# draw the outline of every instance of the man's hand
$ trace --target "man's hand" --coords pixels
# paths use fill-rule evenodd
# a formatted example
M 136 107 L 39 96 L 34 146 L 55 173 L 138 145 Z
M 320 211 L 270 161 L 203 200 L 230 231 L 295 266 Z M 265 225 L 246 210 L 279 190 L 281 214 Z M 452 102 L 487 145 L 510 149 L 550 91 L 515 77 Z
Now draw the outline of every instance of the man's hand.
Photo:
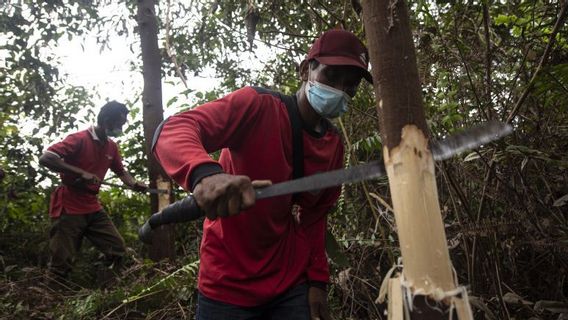
M 327 291 L 317 287 L 309 287 L 308 298 L 310 309 L 311 320 L 330 320 L 332 319 L 329 312 L 327 301 Z
M 80 179 L 80 183 L 85 184 L 95 184 L 99 185 L 101 182 L 99 178 L 95 175 L 91 173 L 84 171 L 81 174 Z
M 148 188 L 148 186 L 143 182 L 139 181 L 135 181 L 134 184 L 133 184 L 130 186 L 133 191 L 140 192 L 145 192 Z
M 271 181 L 261 180 L 252 182 L 248 177 L 240 175 L 233 175 L 221 173 L 203 178 L 194 189 L 193 194 L 199 206 L 206 214 L 207 218 L 213 220 L 219 217 L 223 217 L 235 215 L 241 211 L 252 207 L 255 203 L 255 196 L 254 187 L 264 187 L 270 185 Z

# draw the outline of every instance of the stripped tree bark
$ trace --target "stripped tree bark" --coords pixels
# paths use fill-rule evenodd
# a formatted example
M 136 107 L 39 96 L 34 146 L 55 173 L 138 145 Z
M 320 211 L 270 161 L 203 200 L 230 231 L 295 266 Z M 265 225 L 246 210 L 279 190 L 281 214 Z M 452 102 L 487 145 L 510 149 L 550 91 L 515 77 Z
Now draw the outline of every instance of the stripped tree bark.
M 470 319 L 471 313 L 467 300 L 461 299 L 466 291 L 457 286 L 453 273 L 438 198 L 433 159 L 428 146 L 429 131 L 426 123 L 420 83 L 407 6 L 403 0 L 367 0 L 362 2 L 364 24 L 369 49 L 376 96 L 385 165 L 387 169 L 403 263 L 402 272 L 393 279 L 387 279 L 389 295 L 389 319 L 447 319 L 455 307 L 460 319 Z
M 151 152 L 151 146 L 154 133 L 163 118 L 161 78 L 161 59 L 157 36 L 158 32 L 157 19 L 155 12 L 155 0 L 138 0 L 138 9 L 137 16 L 141 42 L 144 86 L 142 99 L 143 107 L 143 122 L 150 183 L 150 187 L 171 190 L 171 182 Z M 167 258 L 173 259 L 175 255 L 174 227 L 170 225 L 161 227 L 154 232 L 152 244 L 149 248 L 149 257 L 155 261 Z M 151 214 L 158 211 L 172 202 L 172 196 L 160 196 L 151 194 Z

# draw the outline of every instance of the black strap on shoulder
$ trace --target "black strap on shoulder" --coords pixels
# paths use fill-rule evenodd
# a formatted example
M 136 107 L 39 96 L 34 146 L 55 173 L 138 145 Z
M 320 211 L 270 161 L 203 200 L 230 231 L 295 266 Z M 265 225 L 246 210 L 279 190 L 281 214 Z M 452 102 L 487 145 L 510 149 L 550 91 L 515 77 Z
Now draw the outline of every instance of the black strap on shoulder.
M 290 120 L 292 132 L 293 152 L 293 178 L 296 179 L 303 177 L 304 173 L 304 165 L 302 126 L 302 121 L 300 115 L 296 97 L 295 95 L 291 96 L 284 95 L 280 94 L 280 99 L 283 101 L 287 108 Z
M 154 152 L 155 147 L 161 132 L 164 125 L 169 119 L 170 118 L 163 119 L 156 129 L 153 136 L 151 147 L 151 152 Z
M 298 105 L 296 95 L 289 96 L 261 87 L 251 87 L 260 94 L 270 94 L 279 97 L 280 99 L 286 106 L 291 125 L 292 132 L 293 154 L 293 179 L 297 179 L 303 177 L 304 173 L 304 169 L 303 138 L 303 127 Z

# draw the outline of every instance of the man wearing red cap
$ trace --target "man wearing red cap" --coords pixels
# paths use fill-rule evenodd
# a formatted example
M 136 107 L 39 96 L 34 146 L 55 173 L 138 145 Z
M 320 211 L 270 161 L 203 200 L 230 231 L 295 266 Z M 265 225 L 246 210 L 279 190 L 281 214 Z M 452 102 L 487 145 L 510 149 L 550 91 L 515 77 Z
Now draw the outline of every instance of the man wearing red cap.
M 328 119 L 337 117 L 347 111 L 349 101 L 355 94 L 362 77 L 370 81 L 367 49 L 352 33 L 342 30 L 330 30 L 321 35 L 312 46 L 307 57 L 300 65 L 301 89 L 293 96 L 289 97 L 261 88 L 245 87 L 219 99 L 168 118 L 158 129 L 153 150 L 166 172 L 186 189 L 193 191 L 198 204 L 206 212 L 201 247 L 201 262 L 198 285 L 199 289 L 197 319 L 330 319 L 327 306 L 327 285 L 329 273 L 325 249 L 326 215 L 335 203 L 341 188 L 332 188 L 313 193 L 277 197 L 255 201 L 253 188 L 272 182 L 276 183 L 293 179 L 294 163 L 293 131 L 290 120 L 293 112 L 299 115 L 301 126 L 300 138 L 303 145 L 303 175 L 341 168 L 343 163 L 343 148 L 340 135 Z M 209 153 L 222 149 L 219 161 L 211 160 Z

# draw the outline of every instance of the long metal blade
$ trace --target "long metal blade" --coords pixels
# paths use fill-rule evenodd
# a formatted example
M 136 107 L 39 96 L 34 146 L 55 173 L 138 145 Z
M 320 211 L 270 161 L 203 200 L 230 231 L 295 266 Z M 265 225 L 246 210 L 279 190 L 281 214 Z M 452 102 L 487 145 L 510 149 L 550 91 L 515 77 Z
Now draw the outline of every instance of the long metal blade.
M 366 164 L 350 167 L 346 169 L 340 169 L 317 174 L 272 185 L 268 187 L 260 189 L 256 189 L 256 199 L 260 199 L 282 195 L 319 190 L 347 183 L 351 183 L 378 178 L 385 175 L 386 172 L 382 163 L 378 161 L 374 161 Z
M 165 189 L 159 189 L 149 188 L 144 191 L 151 194 L 167 194 L 169 191 Z M 110 186 L 122 189 L 128 189 L 128 188 L 122 185 L 120 185 L 104 181 L 102 181 L 101 184 L 104 185 Z
M 365 180 L 375 179 L 385 175 L 386 171 L 382 161 L 374 161 L 366 164 L 351 167 L 317 174 L 272 185 L 268 187 L 255 190 L 257 199 L 261 199 L 275 196 L 319 190 L 335 186 L 357 182 Z M 460 133 L 454 134 L 441 141 L 431 142 L 430 147 L 434 160 L 442 160 L 447 159 L 466 150 L 472 149 L 487 143 L 498 139 L 512 132 L 512 126 L 496 121 L 489 121 Z
M 510 125 L 496 121 L 491 120 L 471 128 L 459 133 L 454 134 L 440 141 L 432 142 L 430 147 L 434 160 L 445 160 L 464 151 L 476 148 L 487 143 L 498 139 L 511 133 L 513 128 Z

